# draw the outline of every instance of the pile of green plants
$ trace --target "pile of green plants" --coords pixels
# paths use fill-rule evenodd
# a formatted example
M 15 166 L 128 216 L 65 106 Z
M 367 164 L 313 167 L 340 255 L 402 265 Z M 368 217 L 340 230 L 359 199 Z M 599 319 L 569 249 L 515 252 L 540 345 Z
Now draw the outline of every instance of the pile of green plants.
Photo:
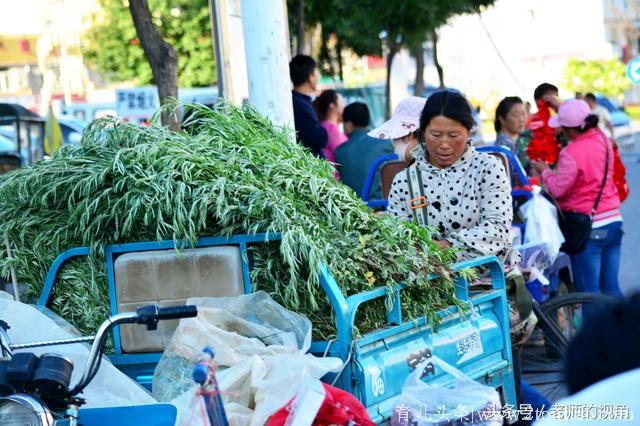
M 191 242 L 202 236 L 281 232 L 282 241 L 253 246 L 251 252 L 253 286 L 267 291 L 286 308 L 305 314 L 313 321 L 315 338 L 327 337 L 335 333 L 331 311 L 317 277 L 321 262 L 327 265 L 346 296 L 382 285 L 390 287 L 399 282 L 410 285 L 403 309 L 410 317 L 425 315 L 432 322 L 437 322 L 437 311 L 452 304 L 461 305 L 454 295 L 453 275 L 448 268 L 455 256 L 450 250 L 441 251 L 430 238 L 432 230 L 370 211 L 349 188 L 335 181 L 330 165 L 290 140 L 290 130 L 278 128 L 251 108 L 222 104 L 212 110 L 198 105 L 185 105 L 188 117 L 181 132 L 173 132 L 158 125 L 143 127 L 112 118 L 99 119 L 88 125 L 80 145 L 63 147 L 49 159 L 3 176 L 0 180 L 0 232 L 12 245 L 12 257 L 3 249 L 0 253 L 1 273 L 7 278 L 13 265 L 20 282 L 27 284 L 27 298 L 39 295 L 49 267 L 60 252 L 75 246 L 90 246 L 90 258 L 73 261 L 61 272 L 52 308 L 87 334 L 92 332 L 108 314 L 108 296 L 103 250 L 107 244 L 170 239 Z M 372 303 L 363 308 L 356 325 L 360 331 L 370 330 L 385 320 L 385 305 Z M 439 280 L 427 281 L 428 274 L 438 274 Z

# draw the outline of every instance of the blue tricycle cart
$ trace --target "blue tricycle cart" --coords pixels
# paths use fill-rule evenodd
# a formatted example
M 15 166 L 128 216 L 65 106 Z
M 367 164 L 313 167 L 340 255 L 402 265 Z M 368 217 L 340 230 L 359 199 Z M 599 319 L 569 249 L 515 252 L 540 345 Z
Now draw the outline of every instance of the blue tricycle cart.
M 342 371 L 324 379 L 356 396 L 366 408 L 374 421 L 384 423 L 390 419 L 406 378 L 421 362 L 433 355 L 456 367 L 470 377 L 498 390 L 505 405 L 517 406 L 509 328 L 509 320 L 503 268 L 497 258 L 488 257 L 456 264 L 454 269 L 484 267 L 490 271 L 491 290 L 473 291 L 461 276 L 456 279 L 456 296 L 469 304 L 470 313 L 462 315 L 454 306 L 439 312 L 441 323 L 437 331 L 432 329 L 424 318 L 413 321 L 403 318 L 400 307 L 405 285 L 400 282 L 393 291 L 393 308 L 387 313 L 386 324 L 381 328 L 357 337 L 354 333 L 354 323 L 358 310 L 363 304 L 387 297 L 388 288 L 382 287 L 345 297 L 328 269 L 321 266 L 320 282 L 333 310 L 337 337 L 333 340 L 313 342 L 310 352 L 317 356 L 339 357 L 345 363 Z M 112 245 L 105 248 L 106 266 L 112 315 L 134 310 L 136 301 L 131 298 L 132 286 L 146 286 L 142 277 L 135 283 L 124 275 L 128 267 L 149 258 L 179 255 L 173 240 Z M 248 248 L 253 245 L 280 240 L 278 233 L 201 238 L 197 243 L 182 250 L 214 257 L 221 253 L 228 260 L 221 271 L 210 270 L 206 273 L 230 278 L 224 280 L 237 282 L 218 294 L 231 295 L 252 292 L 250 277 L 251 263 Z M 114 328 L 114 354 L 110 356 L 112 363 L 145 387 L 150 388 L 154 369 L 161 356 L 163 345 L 175 327 L 175 323 L 167 329 L 158 331 L 159 340 L 144 343 L 126 330 L 126 326 Z M 165 404 L 160 404 L 161 410 L 156 411 L 139 407 L 80 410 L 80 416 L 86 425 L 118 424 L 122 426 L 132 424 L 123 413 L 130 409 L 147 417 L 144 424 L 162 424 L 173 411 Z M 50 269 L 38 305 L 45 306 L 51 303 L 58 275 L 65 263 L 72 259 L 89 255 L 89 248 L 81 247 L 68 250 L 58 256 Z M 144 302 L 164 306 L 177 303 L 175 296 L 156 288 Z M 446 386 L 453 384 L 453 379 L 432 365 L 424 380 Z M 186 276 L 184 286 L 190 288 L 189 297 L 211 295 L 208 291 L 199 294 L 195 285 L 188 285 Z

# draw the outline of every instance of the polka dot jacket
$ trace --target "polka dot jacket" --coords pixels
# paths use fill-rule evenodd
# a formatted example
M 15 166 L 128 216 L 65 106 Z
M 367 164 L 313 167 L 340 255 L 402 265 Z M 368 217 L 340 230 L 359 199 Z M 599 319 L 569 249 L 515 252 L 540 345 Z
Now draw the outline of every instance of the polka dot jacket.
M 453 165 L 444 169 L 437 168 L 428 162 L 422 147 L 419 146 L 412 152 L 416 161 L 411 167 L 417 167 L 421 174 L 427 203 L 426 212 L 428 225 L 437 229 L 435 239 L 444 239 L 460 249 L 457 260 L 466 260 L 488 255 L 498 256 L 506 266 L 515 266 L 519 259 L 518 251 L 511 247 L 510 236 L 513 215 L 510 183 L 501 162 L 497 157 L 477 151 L 470 145 L 461 158 Z M 409 206 L 410 195 L 407 172 L 402 171 L 395 176 L 389 196 L 388 214 L 407 220 L 414 220 L 414 212 Z

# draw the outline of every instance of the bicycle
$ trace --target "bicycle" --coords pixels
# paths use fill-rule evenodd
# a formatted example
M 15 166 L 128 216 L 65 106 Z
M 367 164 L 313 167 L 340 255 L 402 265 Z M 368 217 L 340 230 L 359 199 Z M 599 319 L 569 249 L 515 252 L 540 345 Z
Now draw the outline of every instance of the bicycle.
M 568 292 L 564 294 L 559 294 L 540 304 L 532 296 L 533 310 L 537 317 L 538 323 L 529 342 L 522 345 L 514 350 L 514 367 L 516 371 L 516 380 L 522 377 L 546 397 L 549 401 L 554 402 L 566 395 L 563 372 L 564 371 L 563 360 L 570 341 L 579 329 L 583 320 L 583 307 L 588 306 L 596 308 L 615 303 L 617 299 L 608 295 L 597 293 L 576 292 Z M 543 345 L 536 345 L 536 337 L 541 338 Z M 563 287 L 570 291 L 570 287 L 565 284 Z

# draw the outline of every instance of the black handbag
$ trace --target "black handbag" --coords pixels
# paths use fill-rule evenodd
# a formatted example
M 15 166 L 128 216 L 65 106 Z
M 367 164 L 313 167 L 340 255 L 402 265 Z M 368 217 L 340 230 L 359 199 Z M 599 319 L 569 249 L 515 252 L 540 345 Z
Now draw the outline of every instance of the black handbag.
M 596 212 L 606 183 L 609 165 L 609 150 L 608 143 L 605 139 L 606 160 L 605 165 L 605 173 L 598 196 L 597 197 L 594 206 L 590 215 L 586 214 L 568 211 L 561 211 L 559 225 L 565 240 L 560 250 L 570 255 L 575 255 L 581 253 L 585 250 L 590 238 L 592 227 L 592 219 Z

